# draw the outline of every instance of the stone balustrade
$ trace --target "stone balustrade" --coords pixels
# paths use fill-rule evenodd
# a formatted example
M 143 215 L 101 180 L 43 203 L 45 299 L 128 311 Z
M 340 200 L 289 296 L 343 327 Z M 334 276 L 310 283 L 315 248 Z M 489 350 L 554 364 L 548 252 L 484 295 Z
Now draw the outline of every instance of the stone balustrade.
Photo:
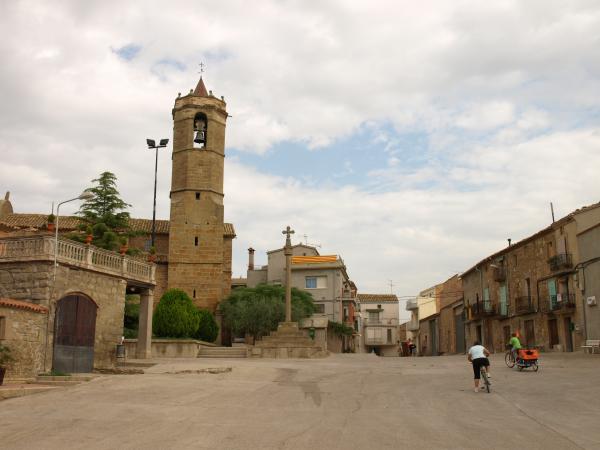
M 77 242 L 59 238 L 56 256 L 58 263 L 109 274 L 124 278 L 128 280 L 145 284 L 155 284 L 155 265 L 129 256 L 119 254 L 89 245 L 82 244 Z M 38 261 L 43 260 L 54 261 L 55 255 L 55 239 L 51 236 L 14 237 L 0 238 L 0 262 Z

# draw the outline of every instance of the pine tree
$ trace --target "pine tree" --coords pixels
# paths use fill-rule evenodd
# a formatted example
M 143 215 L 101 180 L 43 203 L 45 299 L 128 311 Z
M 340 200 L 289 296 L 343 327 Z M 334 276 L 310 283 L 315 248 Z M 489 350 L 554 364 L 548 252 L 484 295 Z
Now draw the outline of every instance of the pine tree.
M 81 206 L 78 214 L 93 225 L 100 223 L 104 224 L 111 230 L 120 229 L 124 229 L 128 227 L 129 213 L 125 211 L 130 205 L 121 199 L 119 192 L 116 187 L 116 176 L 110 172 L 103 172 L 100 176 L 91 182 L 98 184 L 88 189 L 88 191 L 94 194 L 94 197 L 84 202 Z

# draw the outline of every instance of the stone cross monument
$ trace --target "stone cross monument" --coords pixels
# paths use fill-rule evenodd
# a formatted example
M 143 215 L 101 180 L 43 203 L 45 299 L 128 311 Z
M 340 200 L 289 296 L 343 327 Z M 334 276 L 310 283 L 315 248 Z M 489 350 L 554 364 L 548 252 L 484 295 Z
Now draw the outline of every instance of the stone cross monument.
M 284 249 L 284 253 L 286 261 L 286 270 L 285 283 L 286 287 L 285 306 L 285 322 L 292 322 L 291 313 L 291 259 L 292 253 L 291 234 L 295 233 L 288 224 L 285 231 L 282 231 L 282 234 L 286 234 L 286 243 Z

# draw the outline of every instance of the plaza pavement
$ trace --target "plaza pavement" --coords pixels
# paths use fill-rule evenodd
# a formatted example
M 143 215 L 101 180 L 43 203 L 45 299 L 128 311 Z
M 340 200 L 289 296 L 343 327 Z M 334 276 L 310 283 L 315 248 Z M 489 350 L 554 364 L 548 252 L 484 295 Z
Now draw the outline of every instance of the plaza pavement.
M 0 402 L 0 449 L 11 449 L 366 449 L 600 449 L 600 356 L 576 354 L 543 354 L 539 373 L 519 372 L 504 367 L 502 354 L 492 356 L 493 389 L 491 394 L 472 392 L 472 370 L 463 356 L 408 358 L 379 358 L 373 355 L 335 355 L 319 360 L 164 360 L 141 375 L 121 375 L 101 376 L 87 383 Z M 231 367 L 233 371 L 224 373 L 166 373 L 197 370 L 208 367 Z

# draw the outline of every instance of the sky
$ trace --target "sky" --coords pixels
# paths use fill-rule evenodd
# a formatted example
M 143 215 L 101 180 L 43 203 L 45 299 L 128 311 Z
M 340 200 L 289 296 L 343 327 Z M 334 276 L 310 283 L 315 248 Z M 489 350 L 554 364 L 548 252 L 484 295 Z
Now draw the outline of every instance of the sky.
M 296 232 L 294 241 L 317 245 L 321 254 L 340 254 L 360 292 L 411 296 L 465 270 L 484 257 L 550 224 L 550 201 L 558 217 L 600 200 L 600 3 L 596 1 L 351 1 L 261 1 L 251 3 L 239 1 L 22 1 L 0 2 L 0 57 L 0 190 L 10 191 L 15 212 L 50 213 L 52 203 L 75 197 L 102 171 L 113 171 L 133 217 L 152 217 L 154 154 L 145 147 L 145 138 L 172 138 L 171 109 L 179 92 L 184 95 L 197 84 L 201 61 L 206 66 L 203 77 L 208 89 L 225 98 L 228 112 L 225 177 L 225 220 L 235 224 L 233 276 L 245 276 L 248 246 L 256 249 L 256 264 L 266 264 L 266 251 L 283 246 L 282 230 L 289 224 Z M 169 219 L 170 147 L 159 152 L 157 217 Z M 77 210 L 76 202 L 63 206 L 66 214 Z

